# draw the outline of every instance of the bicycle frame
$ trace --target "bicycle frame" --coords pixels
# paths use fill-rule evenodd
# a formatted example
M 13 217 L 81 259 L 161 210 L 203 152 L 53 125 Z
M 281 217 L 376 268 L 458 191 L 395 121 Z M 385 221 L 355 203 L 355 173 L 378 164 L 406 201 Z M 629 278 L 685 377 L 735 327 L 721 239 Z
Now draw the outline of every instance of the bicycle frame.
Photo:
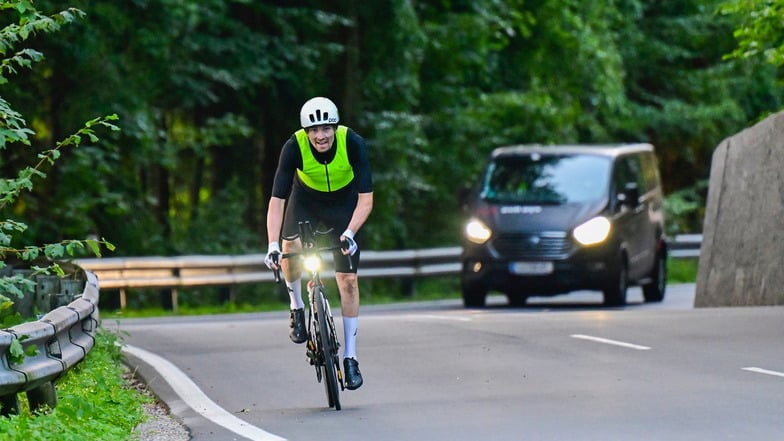
M 324 382 L 327 397 L 329 406 L 340 411 L 339 391 L 345 389 L 338 353 L 340 345 L 335 329 L 334 322 L 326 292 L 320 277 L 321 263 L 321 253 L 327 251 L 333 251 L 341 246 L 325 247 L 316 247 L 316 235 L 324 235 L 329 232 L 314 232 L 309 222 L 299 222 L 299 228 L 302 247 L 301 252 L 283 254 L 280 258 L 299 258 L 304 270 L 309 274 L 308 291 L 309 310 L 308 315 L 306 354 L 309 363 L 315 367 L 318 382 Z M 275 282 L 280 282 L 279 269 L 275 273 Z

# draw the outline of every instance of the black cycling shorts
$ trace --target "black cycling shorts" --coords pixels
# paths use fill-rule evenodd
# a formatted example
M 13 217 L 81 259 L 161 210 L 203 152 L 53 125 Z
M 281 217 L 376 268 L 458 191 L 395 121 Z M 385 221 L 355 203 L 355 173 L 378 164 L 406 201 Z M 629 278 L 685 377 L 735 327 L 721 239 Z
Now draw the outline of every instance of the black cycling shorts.
M 334 192 L 334 198 L 328 198 L 321 195 L 315 195 L 295 184 L 287 201 L 281 236 L 285 241 L 299 236 L 299 222 L 309 221 L 314 231 L 331 230 L 328 236 L 329 246 L 337 244 L 341 235 L 347 228 L 357 204 L 358 196 L 353 192 Z M 334 268 L 336 272 L 345 273 L 356 273 L 360 259 L 360 249 L 351 258 L 351 266 L 348 258 L 339 250 L 333 251 Z M 356 234 L 355 240 L 359 239 Z

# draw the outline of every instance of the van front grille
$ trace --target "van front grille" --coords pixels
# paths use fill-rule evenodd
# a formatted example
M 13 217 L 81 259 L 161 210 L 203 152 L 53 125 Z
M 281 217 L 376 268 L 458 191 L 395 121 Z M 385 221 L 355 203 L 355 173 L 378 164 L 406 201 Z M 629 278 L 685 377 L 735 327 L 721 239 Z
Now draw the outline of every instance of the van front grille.
M 507 233 L 501 234 L 493 239 L 492 244 L 493 246 L 503 258 L 510 260 L 558 260 L 566 258 L 569 254 L 572 248 L 571 243 L 563 232 L 548 232 L 539 234 L 521 233 Z

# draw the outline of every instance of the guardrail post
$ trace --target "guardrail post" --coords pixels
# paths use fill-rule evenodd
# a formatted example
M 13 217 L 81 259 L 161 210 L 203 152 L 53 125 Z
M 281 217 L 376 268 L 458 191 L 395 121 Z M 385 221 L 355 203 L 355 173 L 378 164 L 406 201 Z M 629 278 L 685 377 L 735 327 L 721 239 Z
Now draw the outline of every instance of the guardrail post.
M 14 311 L 19 313 L 22 317 L 27 318 L 33 317 L 33 311 L 35 292 L 33 291 L 24 290 L 24 294 L 21 298 L 14 296 L 10 299 L 14 302 L 13 309 Z M 32 272 L 31 270 L 14 269 L 7 267 L 6 269 L 8 274 L 0 274 L 0 276 L 9 275 L 20 275 L 26 278 L 29 278 Z
M 163 309 L 172 311 L 177 313 L 178 305 L 178 291 L 176 287 L 172 286 L 172 287 L 165 289 L 160 289 L 159 293 L 161 305 Z
M 30 408 L 31 413 L 47 408 L 54 409 L 57 404 L 57 396 L 55 387 L 53 382 L 49 381 L 43 383 L 36 388 L 26 392 Z
M 56 393 L 54 389 L 53 381 L 61 376 L 67 368 L 63 361 L 51 355 L 48 347 L 52 340 L 56 338 L 54 326 L 50 323 L 35 321 L 14 326 L 8 330 L 18 339 L 25 354 L 24 358 L 16 362 L 11 361 L 9 368 L 15 372 L 20 372 L 25 376 L 24 390 L 28 392 L 31 410 L 37 405 L 56 405 Z M 31 354 L 31 349 L 34 349 L 34 354 Z
M 61 279 L 60 284 L 60 292 L 52 300 L 51 308 L 54 309 L 66 305 L 72 301 L 84 291 L 85 281 L 81 279 Z
M 44 314 L 52 309 L 52 298 L 60 293 L 60 278 L 55 275 L 38 275 L 36 278 L 36 283 L 35 304 L 38 310 L 38 312 Z

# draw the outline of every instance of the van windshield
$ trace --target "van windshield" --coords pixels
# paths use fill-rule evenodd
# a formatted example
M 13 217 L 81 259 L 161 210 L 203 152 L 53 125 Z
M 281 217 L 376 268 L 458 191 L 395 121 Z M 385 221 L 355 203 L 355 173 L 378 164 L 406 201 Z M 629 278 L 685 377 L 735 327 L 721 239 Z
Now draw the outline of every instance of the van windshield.
M 497 156 L 489 165 L 484 175 L 481 193 L 482 198 L 491 202 L 507 204 L 562 204 L 572 202 L 582 202 L 600 199 L 605 195 L 609 187 L 611 159 L 603 156 L 583 154 L 544 155 L 537 153 L 522 155 Z

